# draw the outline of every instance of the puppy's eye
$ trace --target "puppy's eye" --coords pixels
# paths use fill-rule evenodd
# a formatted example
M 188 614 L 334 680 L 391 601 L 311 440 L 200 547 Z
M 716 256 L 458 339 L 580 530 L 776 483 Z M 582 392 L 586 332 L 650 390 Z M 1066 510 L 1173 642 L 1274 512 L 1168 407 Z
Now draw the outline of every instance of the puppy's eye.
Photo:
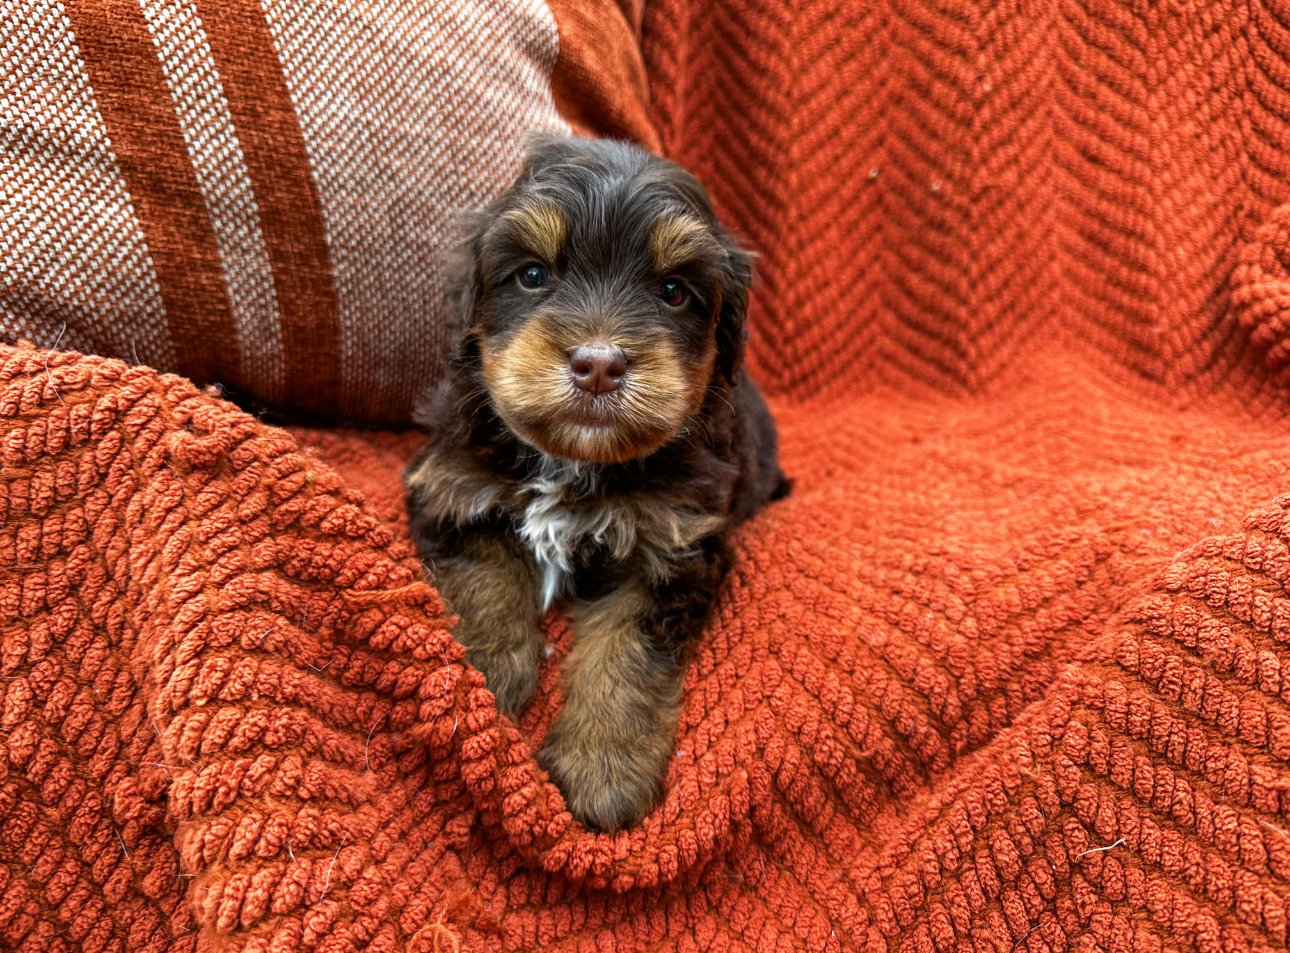
M 524 289 L 535 290 L 545 287 L 549 280 L 549 272 L 544 266 L 537 264 L 530 264 L 523 267 L 516 273 L 518 282 Z
M 664 281 L 660 289 L 659 295 L 665 304 L 673 308 L 678 308 L 682 306 L 688 301 L 690 293 L 687 287 L 681 282 L 675 279 L 669 279 Z

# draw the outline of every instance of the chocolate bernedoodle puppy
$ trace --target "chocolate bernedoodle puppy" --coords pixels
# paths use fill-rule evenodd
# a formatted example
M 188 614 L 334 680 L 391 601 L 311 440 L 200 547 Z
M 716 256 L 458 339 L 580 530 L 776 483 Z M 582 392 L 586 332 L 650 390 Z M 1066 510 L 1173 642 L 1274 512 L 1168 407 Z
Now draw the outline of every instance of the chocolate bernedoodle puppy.
M 751 259 L 717 220 L 705 189 L 682 168 L 625 143 L 553 137 L 535 142 L 515 184 L 471 223 L 451 297 L 460 327 L 445 378 L 421 413 L 432 439 L 406 476 L 415 541 L 458 620 L 454 633 L 507 714 L 519 713 L 534 694 L 545 642 L 538 625 L 546 609 L 562 604 L 573 631 L 573 647 L 563 669 L 565 703 L 538 757 L 577 818 L 595 830 L 611 831 L 639 820 L 656 802 L 673 745 L 686 647 L 703 626 L 728 567 L 730 531 L 789 488 L 778 465 L 774 424 L 758 391 L 742 368 Z

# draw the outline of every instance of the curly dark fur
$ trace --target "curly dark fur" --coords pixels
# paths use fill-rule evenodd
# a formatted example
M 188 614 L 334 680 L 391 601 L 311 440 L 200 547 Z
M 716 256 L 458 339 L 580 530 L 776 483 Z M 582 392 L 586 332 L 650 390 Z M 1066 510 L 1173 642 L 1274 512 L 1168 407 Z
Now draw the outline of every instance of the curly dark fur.
M 729 564 L 729 532 L 789 488 L 777 464 L 774 422 L 742 366 L 751 260 L 716 219 L 704 189 L 685 170 L 624 143 L 548 138 L 535 144 L 516 183 L 471 224 L 452 297 L 462 325 L 442 383 L 422 412 L 433 439 L 407 472 L 408 499 L 415 540 L 459 620 L 455 633 L 507 713 L 515 714 L 532 698 L 543 645 L 537 625 L 548 603 L 565 598 L 575 643 L 564 670 L 566 704 L 539 756 L 576 816 L 591 828 L 609 831 L 636 821 L 656 802 L 673 741 L 685 647 L 703 626 Z M 624 348 L 628 368 L 620 391 L 588 395 L 570 384 L 568 353 L 590 335 Z M 684 284 L 682 304 L 659 297 L 664 281 Z M 546 284 L 530 289 L 519 279 L 536 264 Z

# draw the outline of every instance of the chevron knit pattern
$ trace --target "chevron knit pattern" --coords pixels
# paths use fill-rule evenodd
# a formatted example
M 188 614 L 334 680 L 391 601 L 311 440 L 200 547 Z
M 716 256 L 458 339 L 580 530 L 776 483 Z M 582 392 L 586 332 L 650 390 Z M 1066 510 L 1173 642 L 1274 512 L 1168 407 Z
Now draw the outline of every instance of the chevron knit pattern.
M 406 542 L 398 478 L 419 434 L 271 429 L 176 376 L 32 346 L 0 347 L 0 948 L 37 951 L 485 951 L 498 950 L 855 951 L 1283 951 L 1290 942 L 1290 204 L 1290 13 L 1260 3 L 789 3 L 785 0 L 652 0 L 645 8 L 644 49 L 660 141 L 709 181 L 724 212 L 762 253 L 752 366 L 771 391 L 795 492 L 741 531 L 738 563 L 686 674 L 686 699 L 663 804 L 637 828 L 607 838 L 582 831 L 531 758 L 561 702 L 555 676 L 570 634 L 553 615 L 541 697 L 516 725 L 498 716 Z
M 645 50 L 657 120 L 666 150 L 700 175 L 761 257 L 755 366 L 770 390 L 800 396 L 891 388 L 914 393 L 988 390 L 1037 337 L 1066 336 L 1069 346 L 1163 384 L 1174 399 L 1206 395 L 1245 363 L 1246 338 L 1229 318 L 1231 276 L 1251 238 L 1262 248 L 1244 259 L 1256 268 L 1276 255 L 1282 233 L 1258 231 L 1290 193 L 1290 8 L 1263 0 L 1181 0 L 1175 3 L 1057 0 L 1004 0 L 997 2 L 719 0 L 701 7 L 690 0 L 658 0 L 646 6 Z M 1246 309 L 1259 348 L 1290 330 L 1285 315 L 1263 299 Z

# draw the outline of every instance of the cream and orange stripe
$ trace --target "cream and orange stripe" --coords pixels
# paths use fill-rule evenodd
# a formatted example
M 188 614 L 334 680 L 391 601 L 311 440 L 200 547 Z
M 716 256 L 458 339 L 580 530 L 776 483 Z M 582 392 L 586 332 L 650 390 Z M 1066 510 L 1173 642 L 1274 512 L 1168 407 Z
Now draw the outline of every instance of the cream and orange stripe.
M 218 380 L 241 379 L 240 353 L 221 268 L 218 246 L 143 12 L 135 0 L 121 0 L 108 4 L 93 0 L 64 0 L 64 9 L 96 97 L 101 116 L 150 255 L 165 309 L 178 372 Z
M 220 253 L 224 279 L 246 373 L 261 382 L 259 398 L 275 404 L 283 398 L 283 340 L 273 273 L 250 174 L 205 27 L 193 0 L 144 0 L 142 7 L 168 87 Z
M 31 0 L 0 11 L 0 335 L 9 341 L 23 336 L 44 345 L 129 356 L 165 368 L 176 364 L 161 293 L 140 225 L 98 102 L 62 4 L 56 0 Z

